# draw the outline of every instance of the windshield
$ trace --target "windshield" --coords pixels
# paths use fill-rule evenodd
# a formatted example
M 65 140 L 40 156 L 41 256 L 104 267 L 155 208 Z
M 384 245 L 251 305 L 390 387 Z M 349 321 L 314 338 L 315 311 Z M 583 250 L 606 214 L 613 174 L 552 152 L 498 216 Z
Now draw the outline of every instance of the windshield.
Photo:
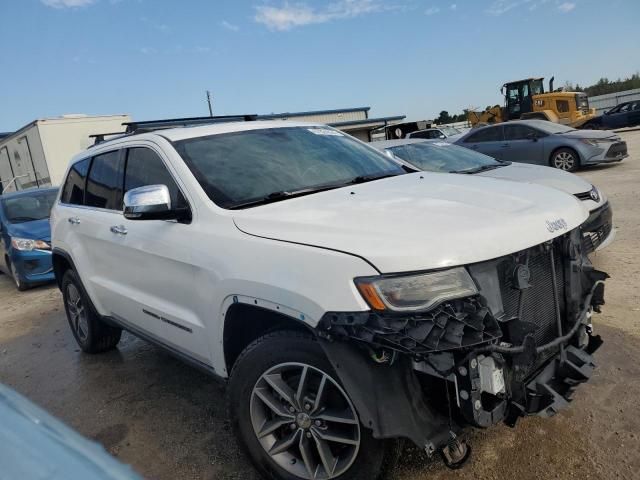
M 445 173 L 458 173 L 476 170 L 501 167 L 507 164 L 486 155 L 461 147 L 443 142 L 420 142 L 393 147 L 386 149 L 399 158 L 422 170 Z
M 224 208 L 234 208 L 269 198 L 280 200 L 295 192 L 311 193 L 315 190 L 333 188 L 375 179 L 380 177 L 405 173 L 401 167 L 381 153 L 359 142 L 352 137 L 329 127 L 286 127 L 244 131 L 186 139 L 174 143 L 177 150 L 209 196 L 216 204 Z
M 448 136 L 452 136 L 457 135 L 461 133 L 462 132 L 454 127 L 439 127 L 439 128 L 444 134 Z
M 35 191 L 28 195 L 21 195 L 4 199 L 1 201 L 3 210 L 8 222 L 13 224 L 39 220 L 49 218 L 50 213 L 57 196 L 57 190 L 43 192 Z
M 548 121 L 540 121 L 535 124 L 535 127 L 540 129 L 548 133 L 555 134 L 561 134 L 569 132 L 576 131 L 576 129 L 568 127 L 564 125 Z

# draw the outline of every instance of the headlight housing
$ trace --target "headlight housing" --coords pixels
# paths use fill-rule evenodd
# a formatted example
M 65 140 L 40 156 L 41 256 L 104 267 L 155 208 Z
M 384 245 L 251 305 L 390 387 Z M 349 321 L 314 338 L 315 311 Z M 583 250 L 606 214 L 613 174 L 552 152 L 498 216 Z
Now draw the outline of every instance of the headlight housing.
M 14 237 L 11 240 L 12 247 L 20 251 L 46 250 L 50 250 L 51 246 L 47 242 L 40 240 L 27 239 Z
M 596 186 L 592 185 L 592 188 L 589 193 L 591 199 L 595 202 L 599 202 L 601 198 L 601 195 L 599 191 Z
M 478 293 L 478 289 L 466 269 L 461 267 L 436 272 L 402 276 L 363 277 L 355 279 L 356 287 L 373 310 L 388 310 L 398 312 L 417 311 L 426 310 L 448 300 L 471 296 Z
M 603 147 L 603 149 L 606 144 L 611 144 L 611 141 L 607 139 L 592 139 L 586 138 L 584 139 L 580 139 L 581 142 L 590 146 L 597 147 Z

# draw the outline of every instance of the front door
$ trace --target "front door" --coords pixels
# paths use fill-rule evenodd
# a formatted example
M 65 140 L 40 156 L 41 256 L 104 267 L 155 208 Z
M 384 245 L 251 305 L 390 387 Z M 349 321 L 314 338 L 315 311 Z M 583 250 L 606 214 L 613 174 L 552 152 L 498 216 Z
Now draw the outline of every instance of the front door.
M 117 280 L 126 293 L 127 300 L 115 308 L 121 308 L 120 317 L 145 324 L 152 323 L 163 330 L 162 342 L 205 363 L 210 364 L 210 352 L 203 320 L 197 316 L 197 307 L 203 299 L 198 298 L 194 284 L 198 281 L 200 269 L 193 255 L 193 246 L 190 242 L 192 225 L 173 221 L 153 220 L 129 220 L 120 215 L 114 225 L 116 233 L 112 233 L 113 241 L 117 246 L 119 271 Z M 173 207 L 188 207 L 188 203 L 158 151 L 148 147 L 129 148 L 126 154 L 124 186 L 124 192 L 147 185 L 166 185 L 170 192 Z

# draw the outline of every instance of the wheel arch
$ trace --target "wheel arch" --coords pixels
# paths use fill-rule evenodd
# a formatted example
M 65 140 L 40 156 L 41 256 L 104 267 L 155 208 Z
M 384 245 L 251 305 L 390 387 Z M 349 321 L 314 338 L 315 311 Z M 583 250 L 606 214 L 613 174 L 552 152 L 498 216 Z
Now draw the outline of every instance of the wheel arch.
M 74 263 L 71 257 L 67 252 L 63 250 L 58 248 L 54 248 L 52 254 L 52 264 L 54 272 L 55 279 L 59 289 L 63 288 L 62 287 L 62 279 L 66 271 L 70 269 L 76 270 Z
M 553 167 L 553 159 L 554 155 L 560 150 L 565 149 L 571 150 L 576 156 L 578 161 L 577 169 L 578 168 L 582 165 L 582 158 L 578 150 L 571 146 L 567 145 L 564 145 L 553 148 L 548 158 L 548 165 L 552 167 Z
M 230 373 L 237 359 L 245 348 L 258 338 L 270 332 L 281 330 L 289 330 L 310 333 L 315 336 L 316 331 L 304 321 L 304 315 L 302 318 L 258 305 L 236 301 L 230 305 L 224 314 L 224 321 L 222 342 L 226 372 Z

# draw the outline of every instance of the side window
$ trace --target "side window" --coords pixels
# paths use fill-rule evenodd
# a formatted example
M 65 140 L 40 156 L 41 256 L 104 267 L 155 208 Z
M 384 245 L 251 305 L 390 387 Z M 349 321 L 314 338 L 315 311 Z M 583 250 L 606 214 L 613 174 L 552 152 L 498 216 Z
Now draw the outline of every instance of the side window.
M 418 131 L 412 133 L 410 138 L 421 138 L 425 139 L 430 138 L 428 134 L 430 133 L 428 132 L 422 131 Z
M 621 106 L 619 110 L 620 113 L 627 112 L 629 110 L 630 104 L 625 104 Z
M 85 205 L 93 207 L 114 210 L 121 210 L 122 204 L 122 188 L 123 182 L 122 175 L 122 171 L 119 165 L 120 154 L 119 150 L 99 155 L 93 158 L 88 177 L 85 198 Z
M 505 141 L 520 140 L 528 140 L 530 135 L 535 134 L 538 136 L 536 130 L 527 126 L 523 125 L 507 125 L 504 127 Z
M 172 208 L 179 208 L 186 207 L 187 203 L 170 173 L 167 169 L 162 160 L 155 152 L 148 148 L 137 147 L 128 149 L 125 174 L 124 189 L 125 193 L 130 190 L 136 188 L 149 185 L 167 185 L 171 196 Z
M 569 102 L 566 100 L 556 100 L 556 107 L 559 113 L 565 113 L 569 112 Z
M 491 127 L 485 128 L 473 134 L 465 140 L 465 143 L 474 143 L 496 141 L 502 141 L 502 126 L 497 126 L 495 127 Z
M 85 182 L 90 161 L 90 157 L 75 163 L 71 168 L 64 185 L 61 197 L 62 203 L 77 205 L 84 205 L 84 200 Z

